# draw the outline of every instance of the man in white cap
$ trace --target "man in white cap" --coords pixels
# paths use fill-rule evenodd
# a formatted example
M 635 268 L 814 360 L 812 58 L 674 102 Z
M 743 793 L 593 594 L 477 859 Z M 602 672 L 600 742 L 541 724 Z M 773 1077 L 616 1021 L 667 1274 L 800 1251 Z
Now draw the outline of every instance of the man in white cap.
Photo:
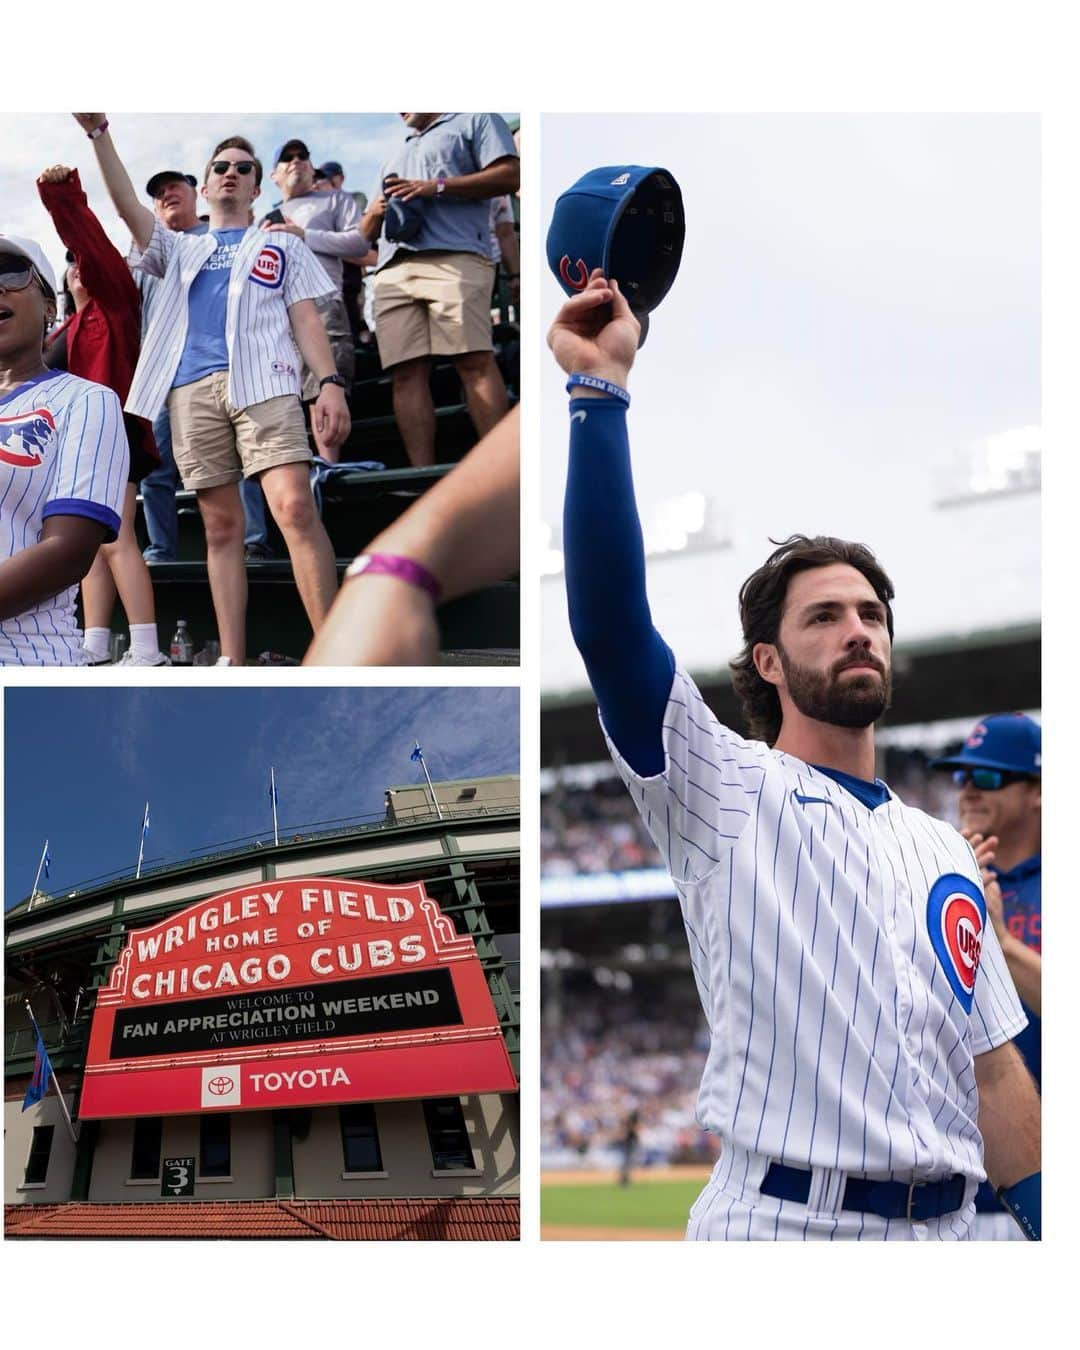
M 75 599 L 79 582 L 87 574 L 100 546 L 118 537 L 128 468 L 128 448 L 119 400 L 113 391 L 64 372 L 47 369 L 43 355 L 44 339 L 56 315 L 56 277 L 38 244 L 17 236 L 0 236 L 0 665 L 85 665 L 82 636 L 75 623 Z

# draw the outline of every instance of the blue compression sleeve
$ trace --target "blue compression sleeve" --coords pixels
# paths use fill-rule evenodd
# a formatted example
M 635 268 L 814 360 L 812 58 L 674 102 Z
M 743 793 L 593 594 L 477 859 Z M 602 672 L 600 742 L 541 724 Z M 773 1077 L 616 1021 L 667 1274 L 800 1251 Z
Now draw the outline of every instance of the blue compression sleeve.
M 675 667 L 673 655 L 652 624 L 646 594 L 643 538 L 634 498 L 625 405 L 614 399 L 572 399 L 569 466 L 563 525 L 566 580 L 571 631 L 585 664 L 607 731 L 626 761 L 642 777 L 663 771 L 662 725 Z
M 1029 1240 L 1041 1241 L 1041 1172 L 1032 1175 L 1007 1188 L 1003 1188 L 997 1191 L 998 1198 L 1009 1211 Z

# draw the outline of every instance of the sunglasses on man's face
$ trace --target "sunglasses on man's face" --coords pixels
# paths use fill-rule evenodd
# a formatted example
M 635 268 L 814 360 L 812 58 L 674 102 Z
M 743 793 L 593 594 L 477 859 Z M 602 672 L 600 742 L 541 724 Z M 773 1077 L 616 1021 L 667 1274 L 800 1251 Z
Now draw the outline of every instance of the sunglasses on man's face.
M 278 162 L 281 163 L 290 163 L 294 161 L 307 161 L 310 157 L 306 154 L 297 151 L 283 154 Z
M 36 274 L 34 268 L 27 261 L 16 258 L 0 258 L 0 289 L 10 292 L 25 290 L 35 280 Z
M 987 768 L 956 769 L 952 775 L 954 783 L 961 788 L 969 784 L 979 791 L 996 791 L 1016 782 L 1029 781 L 1029 775 Z
M 212 163 L 211 167 L 213 172 L 218 175 L 223 175 L 233 168 L 239 175 L 248 175 L 256 168 L 253 160 L 244 160 L 235 162 L 219 160 Z

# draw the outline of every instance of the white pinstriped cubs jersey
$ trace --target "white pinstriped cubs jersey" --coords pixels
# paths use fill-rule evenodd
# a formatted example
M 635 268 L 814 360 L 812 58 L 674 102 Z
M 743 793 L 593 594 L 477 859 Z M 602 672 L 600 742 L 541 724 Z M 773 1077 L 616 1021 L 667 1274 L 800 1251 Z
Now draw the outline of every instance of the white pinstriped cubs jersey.
M 84 515 L 105 525 L 112 540 L 119 529 L 128 471 L 129 452 L 119 400 L 112 390 L 66 373 L 49 371 L 0 397 L 0 557 L 9 558 L 40 541 L 44 521 L 52 515 Z M 84 665 L 81 633 L 75 624 L 75 585 L 0 623 L 0 664 L 47 665 Z
M 226 345 L 229 359 L 228 400 L 239 411 L 274 397 L 301 393 L 298 359 L 287 308 L 301 300 L 334 294 L 336 289 L 319 262 L 301 239 L 285 231 L 270 233 L 252 225 L 240 241 L 231 267 L 226 312 Z M 139 360 L 125 407 L 128 412 L 153 420 L 164 406 L 182 355 L 188 328 L 188 294 L 193 281 L 218 246 L 215 235 L 171 232 L 157 220 L 146 252 L 131 251 L 128 264 L 163 280 L 151 306 Z
M 664 717 L 665 773 L 641 779 L 609 743 L 616 764 L 672 874 L 680 898 L 698 991 L 712 1035 L 697 1105 L 698 1121 L 734 1150 L 787 1164 L 911 1182 L 960 1172 L 973 1179 L 984 1177 L 972 1058 L 1013 1038 L 1026 1022 L 985 909 L 977 866 L 968 843 L 951 827 L 894 798 L 871 810 L 830 777 L 783 753 L 740 737 L 719 723 L 686 673 L 677 670 Z

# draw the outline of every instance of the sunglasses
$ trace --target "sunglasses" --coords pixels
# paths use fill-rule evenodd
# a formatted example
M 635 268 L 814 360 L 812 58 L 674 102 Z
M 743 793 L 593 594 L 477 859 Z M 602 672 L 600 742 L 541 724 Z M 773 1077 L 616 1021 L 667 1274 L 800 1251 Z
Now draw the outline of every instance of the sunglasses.
M 212 171 L 219 176 L 227 173 L 229 169 L 234 168 L 239 175 L 248 175 L 256 168 L 253 160 L 244 160 L 235 162 L 219 160 L 211 164 Z
M 0 259 L 0 289 L 10 292 L 25 290 L 36 278 L 36 270 L 28 263 L 19 259 Z
M 309 155 L 297 151 L 283 154 L 277 163 L 290 163 L 294 161 L 305 161 L 309 160 Z
M 1030 776 L 1022 773 L 1005 771 L 987 768 L 955 769 L 951 777 L 958 787 L 964 787 L 969 783 L 979 791 L 996 791 L 1016 782 L 1031 781 Z

